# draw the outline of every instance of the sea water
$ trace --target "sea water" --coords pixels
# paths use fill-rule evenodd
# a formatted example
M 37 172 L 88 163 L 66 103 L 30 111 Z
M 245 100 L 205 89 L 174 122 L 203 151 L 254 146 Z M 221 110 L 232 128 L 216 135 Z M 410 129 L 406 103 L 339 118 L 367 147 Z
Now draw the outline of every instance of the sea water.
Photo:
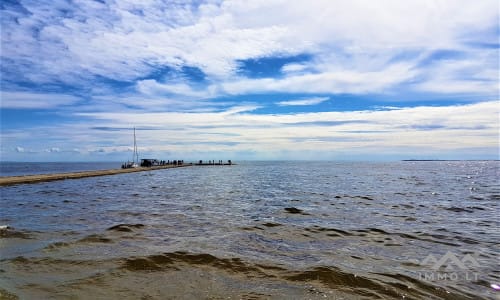
M 231 166 L 197 166 L 15 186 L 1 187 L 0 225 L 9 227 L 0 230 L 0 294 L 5 297 L 19 297 L 23 299 L 112 298 L 139 299 L 192 298 L 275 299 L 391 299 L 495 299 L 499 294 L 491 286 L 500 283 L 499 252 L 500 189 L 498 185 L 500 166 L 499 161 L 444 161 L 414 162 L 244 162 Z M 49 171 L 83 169 L 81 165 L 52 167 Z

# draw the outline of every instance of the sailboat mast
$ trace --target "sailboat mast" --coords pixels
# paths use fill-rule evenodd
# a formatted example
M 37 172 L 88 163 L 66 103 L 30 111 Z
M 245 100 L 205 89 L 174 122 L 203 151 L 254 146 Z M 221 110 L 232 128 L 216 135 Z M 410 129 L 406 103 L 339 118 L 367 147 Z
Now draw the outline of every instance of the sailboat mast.
M 133 162 L 137 162 L 138 164 L 138 154 L 136 141 L 136 137 L 135 126 L 134 128 L 134 149 L 133 158 Z

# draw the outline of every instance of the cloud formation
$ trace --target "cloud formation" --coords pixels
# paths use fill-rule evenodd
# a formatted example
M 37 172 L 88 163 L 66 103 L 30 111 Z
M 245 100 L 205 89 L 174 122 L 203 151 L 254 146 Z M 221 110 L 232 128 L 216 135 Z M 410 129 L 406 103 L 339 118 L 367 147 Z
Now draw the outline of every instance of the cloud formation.
M 312 98 L 305 99 L 293 100 L 281 101 L 277 103 L 277 105 L 282 106 L 302 106 L 313 105 L 321 103 L 326 101 L 330 99 L 329 97 L 314 97 Z
M 428 150 L 438 153 L 480 148 L 489 157 L 496 154 L 492 147 L 497 141 L 498 120 L 491 113 L 497 112 L 499 49 L 498 39 L 499 3 L 493 0 L 475 1 L 420 0 L 342 1 L 331 0 L 211 1 L 77 1 L 55 0 L 47 2 L 23 0 L 1 3 L 1 62 L 2 156 L 18 155 L 32 151 L 49 155 L 64 155 L 76 148 L 81 155 L 127 153 L 130 139 L 125 128 L 141 127 L 143 151 L 250 153 L 263 158 L 293 149 L 298 152 L 318 151 L 328 153 L 357 149 L 370 154 L 374 148 L 383 153 Z M 36 132 L 36 140 L 28 139 Z
M 348 156 L 351 152 L 382 151 L 391 150 L 414 155 L 443 155 L 451 151 L 467 151 L 478 148 L 494 152 L 498 145 L 497 135 L 499 130 L 498 116 L 500 112 L 497 101 L 474 104 L 440 107 L 425 106 L 392 110 L 300 113 L 281 115 L 266 115 L 251 113 L 252 108 L 236 108 L 221 112 L 199 113 L 146 113 L 142 114 L 124 113 L 81 113 L 87 117 L 91 117 L 101 129 L 89 135 L 89 127 L 77 125 L 48 128 L 44 131 L 51 134 L 41 134 L 46 140 L 35 145 L 29 137 L 16 139 L 21 145 L 42 151 L 47 145 L 60 143 L 60 140 L 66 140 L 65 145 L 48 148 L 50 152 L 68 152 L 74 144 L 86 145 L 79 153 L 129 153 L 131 141 L 130 121 L 138 125 L 137 132 L 140 153 L 182 153 L 191 157 L 198 153 L 239 153 L 250 152 L 255 153 L 258 157 L 273 154 L 272 158 L 300 158 L 302 153 L 316 153 L 318 158 L 332 159 L 339 155 Z M 105 140 L 113 140 L 113 145 L 101 144 Z M 71 136 L 67 136 L 66 132 L 72 132 Z
M 8 92 L 0 91 L 0 108 L 38 109 L 46 109 L 64 106 L 75 105 L 81 98 L 71 95 L 42 93 L 22 92 Z
M 437 78 L 426 75 L 426 70 L 442 70 L 441 61 L 427 65 L 419 64 L 435 51 L 453 49 L 463 55 L 455 63 L 468 62 L 469 76 L 460 76 L 461 67 L 446 68 L 437 79 L 469 83 L 480 80 L 493 81 L 495 50 L 477 56 L 481 42 L 496 43 L 494 28 L 498 22 L 497 2 L 488 0 L 475 3 L 468 1 L 396 1 L 386 0 L 373 3 L 365 1 L 270 1 L 250 3 L 243 1 L 177 4 L 172 2 L 166 7 L 162 1 L 139 3 L 135 1 L 78 1 L 71 4 L 61 0 L 46 2 L 22 1 L 15 6 L 4 5 L 2 27 L 2 56 L 7 75 L 15 72 L 27 81 L 43 84 L 58 81 L 73 84 L 83 80 L 102 77 L 122 81 L 131 81 L 150 76 L 159 68 L 179 69 L 183 66 L 198 67 L 215 87 L 221 80 L 226 87 L 222 92 L 235 93 L 252 89 L 285 91 L 297 82 L 299 91 L 342 92 L 378 91 L 409 80 L 422 80 L 421 89 L 437 90 L 430 85 Z M 286 78 L 254 81 L 232 80 L 238 68 L 238 60 L 252 59 L 277 55 L 294 55 L 309 52 L 315 57 L 307 64 L 292 64 L 282 67 Z M 193 96 L 193 92 L 186 84 L 162 85 L 157 82 L 160 94 L 163 88 L 177 94 Z M 145 81 L 137 87 L 143 89 L 152 81 Z M 317 82 L 311 89 L 307 86 L 312 82 Z

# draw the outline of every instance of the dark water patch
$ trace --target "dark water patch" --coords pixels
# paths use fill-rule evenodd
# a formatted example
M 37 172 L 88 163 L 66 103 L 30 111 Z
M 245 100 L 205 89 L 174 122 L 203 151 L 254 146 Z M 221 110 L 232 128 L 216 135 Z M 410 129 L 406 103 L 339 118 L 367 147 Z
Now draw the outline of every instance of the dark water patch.
M 477 206 L 468 206 L 465 208 L 469 209 L 476 210 L 486 210 L 485 208 Z
M 238 258 L 221 258 L 205 253 L 191 253 L 179 251 L 169 253 L 124 259 L 121 265 L 122 269 L 132 272 L 152 272 L 179 271 L 189 266 L 203 268 L 199 270 L 208 270 L 205 268 L 212 268 L 236 275 L 242 275 L 247 278 L 255 278 L 278 279 L 305 284 L 315 283 L 334 290 L 355 294 L 357 298 L 385 299 L 390 298 L 397 298 L 416 299 L 441 297 L 445 299 L 461 299 L 464 295 L 452 293 L 446 290 L 436 292 L 438 287 L 401 274 L 394 275 L 381 273 L 374 276 L 360 275 L 332 266 L 319 266 L 311 269 L 301 270 L 294 270 L 272 265 L 256 264 L 251 264 Z M 308 290 L 313 292 L 321 290 L 312 285 Z M 350 256 L 355 260 L 364 260 L 358 256 Z
M 16 263 L 24 264 L 25 263 L 29 263 L 30 261 L 29 259 L 23 256 L 18 256 L 10 260 L 11 262 Z
M 80 243 L 112 243 L 112 241 L 111 239 L 101 235 L 97 234 L 91 234 L 77 241 Z
M 4 289 L 0 287 L 0 299 L 5 300 L 16 300 L 20 298 L 16 295 L 12 293 L 11 293 Z
M 268 227 L 274 227 L 281 226 L 284 224 L 276 223 L 268 222 L 261 225 Z
M 259 226 L 255 226 L 253 227 L 252 228 L 252 229 L 263 230 L 265 230 L 265 228 Z
M 256 267 L 263 270 L 274 271 L 286 271 L 286 268 L 281 267 L 277 265 L 270 265 L 258 264 L 259 263 L 255 264 Z
M 432 234 L 424 233 L 417 236 L 419 237 L 415 236 L 406 234 L 400 234 L 401 237 L 404 237 L 411 236 L 412 239 L 415 239 L 428 242 L 457 247 L 461 246 L 460 244 L 454 243 L 452 239 L 449 237 L 444 235 Z M 430 238 L 426 238 L 427 237 L 432 237 Z
M 403 208 L 412 209 L 414 208 L 414 206 L 407 204 L 401 204 L 401 205 Z
M 47 267 L 74 267 L 76 268 L 80 266 L 87 266 L 96 267 L 94 266 L 104 263 L 99 260 L 85 260 L 65 259 L 50 257 L 32 257 L 19 256 L 7 260 L 17 265 L 22 265 L 29 269 L 34 266 Z
M 343 236 L 352 236 L 353 234 L 347 231 L 342 230 L 333 228 L 327 228 L 327 231 L 330 232 L 334 232 Z
M 374 198 L 367 196 L 359 196 L 355 197 L 358 198 L 366 200 L 374 200 Z
M 342 237 L 343 235 L 335 233 L 327 233 L 326 235 L 330 237 Z
M 404 262 L 403 262 L 400 264 L 404 266 L 415 267 L 421 267 L 421 264 L 419 263 L 408 261 Z
M 381 229 L 377 228 L 366 228 L 368 229 L 361 231 L 363 230 L 359 230 L 359 232 L 367 232 L 374 233 L 378 234 L 389 235 L 389 233 Z
M 454 236 L 454 239 L 464 243 L 473 245 L 474 244 L 479 244 L 481 243 L 477 240 L 470 238 L 459 235 L 455 235 L 457 236 Z
M 417 240 L 435 243 L 452 246 L 461 246 L 458 244 L 453 242 L 453 238 L 448 236 L 436 234 L 426 233 L 416 233 L 414 234 L 398 232 L 390 232 L 377 228 L 368 228 L 364 229 L 353 230 L 358 233 L 355 235 L 359 236 L 372 237 L 376 238 L 381 235 L 384 236 L 398 236 L 404 239 L 411 240 Z
M 439 228 L 437 229 L 436 230 L 436 231 L 445 232 L 449 232 L 448 229 L 444 228 Z
M 359 276 L 354 274 L 345 272 L 338 268 L 334 267 L 317 267 L 313 269 L 305 271 L 294 272 L 290 275 L 285 275 L 285 278 L 292 281 L 308 282 L 315 281 L 319 282 L 328 287 L 350 292 L 354 291 L 364 297 L 371 297 L 379 299 L 382 299 L 388 296 L 394 298 L 403 296 L 395 290 L 374 281 L 363 276 Z
M 120 212 L 119 215 L 124 216 L 134 216 L 134 217 L 143 215 L 143 213 L 141 212 L 126 211 L 124 212 Z
M 32 233 L 31 233 L 24 231 L 19 231 L 12 228 L 8 226 L 5 226 L 0 228 L 0 238 L 10 238 L 27 239 L 31 239 L 33 238 Z
M 262 267 L 253 266 L 244 262 L 239 258 L 219 258 L 210 254 L 202 253 L 192 253 L 181 251 L 176 251 L 178 252 L 166 253 L 159 255 L 153 255 L 145 257 L 127 258 L 123 264 L 123 268 L 129 271 L 158 271 L 171 269 L 178 270 L 183 265 L 190 265 L 212 267 L 233 273 L 244 274 L 251 277 L 257 276 L 262 277 L 267 277 L 272 276 L 264 272 Z M 281 269 L 278 267 L 271 267 L 267 270 L 277 269 Z
M 495 222 L 487 221 L 479 221 L 477 224 L 477 226 L 488 227 L 494 226 Z
M 129 271 L 158 271 L 170 269 L 175 270 L 179 270 L 171 265 L 173 263 L 170 259 L 160 256 L 156 255 L 148 258 L 132 258 L 126 259 L 123 265 L 123 268 Z
M 296 214 L 309 215 L 309 214 L 304 212 L 303 210 L 293 207 L 288 207 L 283 209 L 288 213 L 292 214 Z
M 135 229 L 139 229 L 144 227 L 144 225 L 142 224 L 119 224 L 106 229 L 109 231 L 113 231 L 128 232 L 132 232 L 134 228 Z
M 309 228 L 305 228 L 304 230 L 310 232 L 316 233 L 323 232 L 334 233 L 340 236 L 352 236 L 353 234 L 343 230 L 333 228 L 329 228 L 321 227 L 316 225 L 314 226 Z
M 403 246 L 403 244 L 397 243 L 384 243 L 384 246 L 391 247 Z
M 262 229 L 260 230 L 264 229 L 256 226 L 252 226 L 254 227 L 240 227 L 241 230 L 248 231 L 254 231 L 256 229 Z
M 43 189 L 36 192 L 37 194 L 46 195 L 50 195 L 54 194 L 61 195 L 65 194 L 65 192 L 61 190 L 60 190 Z
M 469 209 L 458 207 L 452 206 L 454 207 L 443 208 L 446 210 L 456 212 L 462 212 L 473 213 L 473 211 Z

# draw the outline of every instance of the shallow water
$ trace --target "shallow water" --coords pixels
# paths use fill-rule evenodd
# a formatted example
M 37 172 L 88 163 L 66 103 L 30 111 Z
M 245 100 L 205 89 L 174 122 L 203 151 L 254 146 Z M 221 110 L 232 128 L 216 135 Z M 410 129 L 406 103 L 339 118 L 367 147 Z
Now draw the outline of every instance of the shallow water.
M 403 298 L 408 299 L 494 299 L 500 295 L 491 288 L 491 284 L 500 282 L 498 255 L 500 249 L 499 218 L 500 189 L 496 182 L 500 174 L 500 162 L 437 162 L 348 163 L 324 162 L 249 162 L 231 166 L 191 167 L 5 187 L 1 187 L 0 225 L 8 225 L 9 229 L 0 231 L 0 294 L 26 299 L 47 298 L 116 298 L 145 299 L 182 298 L 288 299 L 292 298 L 371 299 Z M 436 264 L 423 262 L 430 254 L 437 259 L 457 257 L 458 261 L 446 260 L 435 270 Z

